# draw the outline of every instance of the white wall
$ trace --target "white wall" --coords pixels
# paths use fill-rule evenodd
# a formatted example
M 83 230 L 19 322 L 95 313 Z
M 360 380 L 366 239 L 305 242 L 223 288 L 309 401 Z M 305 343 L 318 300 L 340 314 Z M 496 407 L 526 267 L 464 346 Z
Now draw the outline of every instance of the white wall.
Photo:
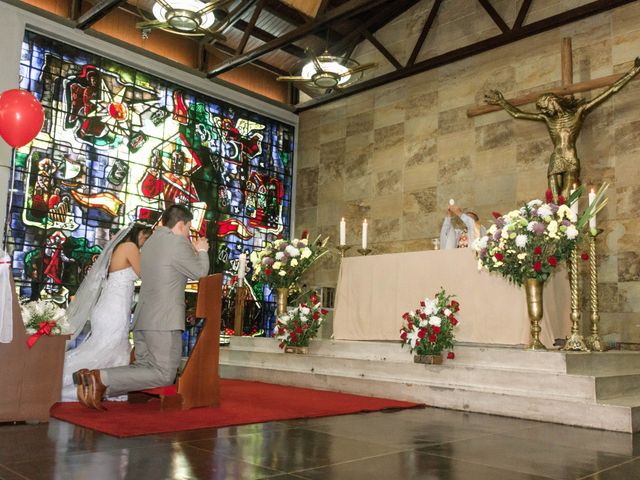
M 0 3 L 0 18 L 3 24 L 0 30 L 0 92 L 17 87 L 19 79 L 19 66 L 22 40 L 25 28 L 109 58 L 196 91 L 295 126 L 297 140 L 298 116 L 288 110 L 240 93 L 232 89 L 165 64 L 156 61 L 87 34 L 80 30 L 74 29 L 13 6 Z M 4 241 L 4 229 L 7 211 L 6 207 L 9 191 L 9 183 L 12 155 L 12 150 L 5 142 L 0 140 L 0 224 L 3 228 L 0 232 Z M 296 196 L 292 196 L 292 207 L 291 220 L 293 225 L 295 206 L 293 202 Z M 297 142 L 296 140 L 294 156 L 294 169 L 297 163 Z

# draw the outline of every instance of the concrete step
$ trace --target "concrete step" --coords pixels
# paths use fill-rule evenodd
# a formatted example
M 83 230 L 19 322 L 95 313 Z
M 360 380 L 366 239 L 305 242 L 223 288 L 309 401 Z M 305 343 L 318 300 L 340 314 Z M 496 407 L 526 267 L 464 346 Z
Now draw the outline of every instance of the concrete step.
M 233 338 L 230 346 L 220 350 L 221 375 L 230 378 L 237 378 L 417 401 L 434 406 L 510 416 L 632 433 L 640 427 L 640 352 L 568 353 L 556 351 L 536 352 L 515 348 L 475 345 L 457 345 L 456 359 L 440 365 L 413 364 L 413 356 L 394 342 L 313 341 L 307 355 L 283 354 L 274 339 L 256 338 Z
M 451 364 L 493 367 L 506 369 L 527 370 L 587 375 L 630 373 L 640 371 L 640 352 L 612 351 L 601 353 L 562 352 L 557 350 L 539 351 L 525 350 L 521 347 L 469 344 L 458 344 L 455 349 L 456 358 Z M 388 361 L 406 363 L 412 363 L 413 359 L 407 348 L 401 348 L 400 342 L 388 342 L 366 341 L 361 342 L 328 340 L 317 341 L 313 340 L 309 348 L 309 354 L 340 358 L 353 358 L 377 361 Z M 230 346 L 226 347 L 232 350 L 271 352 L 280 352 L 275 339 L 244 337 L 232 337 Z
M 295 372 L 310 374 L 327 375 L 431 385 L 437 387 L 481 388 L 496 391 L 514 392 L 552 397 L 569 397 L 596 400 L 596 388 L 593 377 L 567 375 L 562 373 L 467 365 L 451 362 L 441 365 L 426 365 L 413 363 L 412 357 L 408 355 L 410 362 L 374 361 L 362 359 L 329 357 L 316 354 L 308 355 L 290 355 L 279 352 L 245 352 L 234 350 L 221 351 L 220 364 L 262 368 L 274 368 L 286 373 Z M 623 393 L 615 390 L 617 385 L 623 386 L 623 382 L 616 383 L 613 378 L 611 381 L 603 383 L 601 387 L 610 396 Z
M 318 374 L 311 375 L 301 372 L 287 372 L 284 376 L 282 370 L 267 368 L 230 365 L 221 365 L 221 377 L 228 378 L 251 380 L 318 389 L 418 402 L 436 407 L 506 416 L 629 433 L 640 430 L 640 408 L 610 403 L 603 404 L 574 401 L 567 398 L 546 398 L 527 395 L 518 395 L 512 392 L 499 392 L 482 389 L 468 388 L 462 389 L 456 386 L 438 386 L 382 380 Z

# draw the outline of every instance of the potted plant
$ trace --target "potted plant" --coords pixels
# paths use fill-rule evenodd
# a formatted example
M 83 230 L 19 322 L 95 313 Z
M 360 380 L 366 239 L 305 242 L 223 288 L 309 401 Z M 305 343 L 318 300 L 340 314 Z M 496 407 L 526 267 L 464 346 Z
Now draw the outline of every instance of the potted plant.
M 310 266 L 327 252 L 326 246 L 328 238 L 323 241 L 319 235 L 314 242 L 309 242 L 305 232 L 302 238 L 289 241 L 281 239 L 269 244 L 258 252 L 254 251 L 250 256 L 250 260 L 253 266 L 253 280 L 267 284 L 276 289 L 277 315 L 283 315 L 286 311 L 289 290 L 301 277 Z
M 307 353 L 310 340 L 316 337 L 320 327 L 326 317 L 327 310 L 323 309 L 317 296 L 313 294 L 310 299 L 309 303 L 302 303 L 288 312 L 282 314 L 277 317 L 277 323 L 274 330 L 274 336 L 279 342 L 279 347 L 287 353 Z
M 449 350 L 446 358 L 451 359 L 456 358 L 453 349 L 455 344 L 454 329 L 459 321 L 456 316 L 460 309 L 459 303 L 454 299 L 454 295 L 447 294 L 445 290 L 441 289 L 432 300 L 428 298 L 420 302 L 420 307 L 414 311 L 402 314 L 404 322 L 400 332 L 400 337 L 402 341 L 402 346 L 408 345 L 411 353 L 414 353 L 414 363 L 442 364 L 442 350 Z
M 532 200 L 521 207 L 504 215 L 494 212 L 495 221 L 489 228 L 486 235 L 476 240 L 473 247 L 478 257 L 478 268 L 501 274 L 509 281 L 519 286 L 524 286 L 531 326 L 531 339 L 528 348 L 534 350 L 547 348 L 539 341 L 541 319 L 543 314 L 543 287 L 546 280 L 562 265 L 568 261 L 575 252 L 580 235 L 589 221 L 606 203 L 604 194 L 608 186 L 605 184 L 580 216 L 577 212 L 577 201 L 583 190 L 581 187 L 575 190 L 566 201 L 561 195 L 555 202 L 549 190 L 544 201 L 538 199 Z

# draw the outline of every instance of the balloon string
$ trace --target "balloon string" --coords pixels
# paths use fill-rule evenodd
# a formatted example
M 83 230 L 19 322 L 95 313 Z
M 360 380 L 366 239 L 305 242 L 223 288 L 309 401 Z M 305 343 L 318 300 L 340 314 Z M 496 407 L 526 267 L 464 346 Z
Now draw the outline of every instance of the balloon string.
M 6 249 L 7 245 L 7 232 L 10 225 L 11 220 L 13 199 L 15 191 L 15 175 L 16 165 L 14 151 L 12 148 L 12 163 L 10 168 L 11 182 L 9 193 L 8 205 L 7 216 L 4 227 L 3 244 L 3 249 L 7 250 Z

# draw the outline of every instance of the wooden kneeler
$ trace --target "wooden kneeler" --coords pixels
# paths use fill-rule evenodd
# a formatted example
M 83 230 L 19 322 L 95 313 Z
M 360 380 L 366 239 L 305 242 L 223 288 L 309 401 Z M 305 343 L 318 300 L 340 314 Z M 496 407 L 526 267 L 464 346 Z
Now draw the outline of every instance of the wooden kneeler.
M 30 350 L 26 343 L 29 336 L 26 332 L 22 319 L 20 307 L 12 278 L 10 278 L 13 304 L 13 340 L 9 343 L 0 343 L 0 358 L 2 362 L 0 369 L 0 422 L 13 422 L 17 421 L 48 422 L 50 407 L 61 399 L 62 378 L 66 342 L 70 335 L 42 336 Z
M 173 385 L 129 393 L 129 403 L 143 403 L 155 397 L 161 399 L 161 409 L 179 409 L 186 410 L 198 407 L 211 407 L 220 405 L 219 356 L 219 337 L 221 322 L 222 290 L 222 274 L 216 274 L 203 277 L 199 281 L 196 310 L 196 317 L 204 319 L 204 324 L 193 349 L 182 372 Z

